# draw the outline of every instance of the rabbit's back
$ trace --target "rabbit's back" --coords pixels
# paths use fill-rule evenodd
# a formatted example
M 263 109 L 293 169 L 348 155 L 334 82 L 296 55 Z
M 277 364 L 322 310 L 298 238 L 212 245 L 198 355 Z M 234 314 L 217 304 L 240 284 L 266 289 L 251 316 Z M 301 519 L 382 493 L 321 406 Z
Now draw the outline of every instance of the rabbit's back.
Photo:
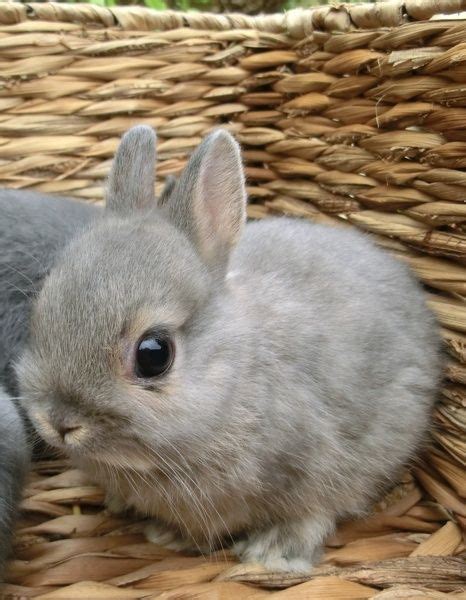
M 270 431 L 274 431 L 274 448 L 283 450 L 283 456 L 307 456 L 314 461 L 311 471 L 315 480 L 329 481 L 336 491 L 332 498 L 338 505 L 339 491 L 348 513 L 353 512 L 345 484 L 350 478 L 355 507 L 360 505 L 365 489 L 374 491 L 397 473 L 398 469 L 417 449 L 425 434 L 440 375 L 439 340 L 436 324 L 425 304 L 422 289 L 405 266 L 375 247 L 366 236 L 352 231 L 309 224 L 302 221 L 280 218 L 249 224 L 231 263 L 232 277 L 245 287 L 243 306 L 246 313 L 254 314 L 256 350 L 254 378 L 259 379 L 264 364 L 262 385 L 268 385 L 267 402 L 275 407 L 268 412 Z
M 245 233 L 232 258 L 231 272 L 240 274 L 240 278 L 250 290 L 249 299 L 259 307 L 267 305 L 283 324 L 292 329 L 294 325 L 301 331 L 303 326 L 309 325 L 311 334 L 318 331 L 325 335 L 328 342 L 335 338 L 341 342 L 345 338 L 354 351 L 358 349 L 357 341 L 373 336 L 373 342 L 367 350 L 375 352 L 382 347 L 385 356 L 388 349 L 386 344 L 395 339 L 400 343 L 412 341 L 412 353 L 425 356 L 426 362 L 438 356 L 439 337 L 433 316 L 426 306 L 424 292 L 408 268 L 374 245 L 367 235 L 352 230 L 311 224 L 297 219 L 276 218 L 248 224 Z M 300 317 L 305 317 L 305 322 L 299 322 Z

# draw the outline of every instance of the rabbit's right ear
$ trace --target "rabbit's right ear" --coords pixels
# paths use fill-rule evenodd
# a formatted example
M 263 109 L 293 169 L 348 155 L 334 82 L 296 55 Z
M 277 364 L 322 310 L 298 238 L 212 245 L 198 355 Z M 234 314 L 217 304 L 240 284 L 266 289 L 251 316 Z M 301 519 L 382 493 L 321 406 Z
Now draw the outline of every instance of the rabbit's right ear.
M 244 173 L 239 145 L 227 131 L 219 129 L 207 136 L 191 156 L 186 167 L 162 204 L 162 209 L 167 212 L 173 223 L 187 234 L 201 257 L 207 265 L 221 273 L 225 271 L 230 253 L 242 231 L 246 216 L 246 194 Z
M 132 128 L 124 134 L 114 158 L 108 182 L 106 198 L 106 207 L 113 212 L 123 215 L 127 215 L 139 209 L 145 209 L 155 204 L 155 190 L 156 134 L 150 126 L 140 125 Z

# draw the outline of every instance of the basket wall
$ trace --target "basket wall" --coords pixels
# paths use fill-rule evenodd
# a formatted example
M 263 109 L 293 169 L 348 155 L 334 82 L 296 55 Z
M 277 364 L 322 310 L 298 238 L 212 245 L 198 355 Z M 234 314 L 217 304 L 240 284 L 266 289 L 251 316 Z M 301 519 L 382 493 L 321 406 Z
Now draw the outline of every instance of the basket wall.
M 250 197 L 249 216 L 256 219 L 280 212 L 338 226 L 356 226 L 374 234 L 376 241 L 410 265 L 427 286 L 430 304 L 439 317 L 449 356 L 445 385 L 434 415 L 433 446 L 428 456 L 381 506 L 381 517 L 340 529 L 332 542 L 320 577 L 293 589 L 293 597 L 392 598 L 398 584 L 450 592 L 461 590 L 464 579 L 461 530 L 466 523 L 466 438 L 466 268 L 466 20 L 454 19 L 427 20 L 439 9 L 449 12 L 466 8 L 464 0 L 413 1 L 324 9 L 261 17 L 157 13 L 135 7 L 107 9 L 88 5 L 0 4 L 0 183 L 8 187 L 33 189 L 96 201 L 102 198 L 102 183 L 121 134 L 134 123 L 148 123 L 157 129 L 160 185 L 168 174 L 177 174 L 204 134 L 219 125 L 229 128 L 243 145 Z M 70 585 L 83 580 L 106 583 L 78 584 L 71 597 L 127 598 L 166 597 L 259 598 L 270 593 L 245 584 L 286 587 L 301 582 L 222 562 L 203 563 L 201 559 L 180 559 L 141 542 L 140 527 L 102 516 L 102 493 L 61 461 L 36 465 L 25 499 L 9 581 L 2 594 L 71 599 Z M 359 565 L 381 559 L 381 563 L 363 571 Z

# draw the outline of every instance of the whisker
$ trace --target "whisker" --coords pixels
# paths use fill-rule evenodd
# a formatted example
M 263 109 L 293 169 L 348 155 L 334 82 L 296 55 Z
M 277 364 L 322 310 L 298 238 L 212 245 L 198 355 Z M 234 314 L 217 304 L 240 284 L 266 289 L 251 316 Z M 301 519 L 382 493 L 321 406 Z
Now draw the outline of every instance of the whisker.
M 37 293 L 37 291 L 35 283 L 30 277 L 21 271 L 10 264 L 6 264 L 2 266 L 4 266 L 8 268 L 22 277 L 29 283 L 30 283 L 34 292 Z

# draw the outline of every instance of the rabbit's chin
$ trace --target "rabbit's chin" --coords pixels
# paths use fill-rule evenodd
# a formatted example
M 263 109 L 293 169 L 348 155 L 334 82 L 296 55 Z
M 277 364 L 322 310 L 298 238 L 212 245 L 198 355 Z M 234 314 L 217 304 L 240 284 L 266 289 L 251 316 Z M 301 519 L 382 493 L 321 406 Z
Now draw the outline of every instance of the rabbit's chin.
M 91 466 L 95 468 L 107 468 L 121 470 L 125 471 L 128 470 L 142 474 L 154 470 L 157 466 L 153 459 L 148 455 L 144 455 L 142 452 L 132 451 L 126 447 L 120 448 L 114 446 L 93 453 L 81 452 L 77 449 L 73 449 L 69 454 L 72 460 L 83 467 L 87 466 Z

